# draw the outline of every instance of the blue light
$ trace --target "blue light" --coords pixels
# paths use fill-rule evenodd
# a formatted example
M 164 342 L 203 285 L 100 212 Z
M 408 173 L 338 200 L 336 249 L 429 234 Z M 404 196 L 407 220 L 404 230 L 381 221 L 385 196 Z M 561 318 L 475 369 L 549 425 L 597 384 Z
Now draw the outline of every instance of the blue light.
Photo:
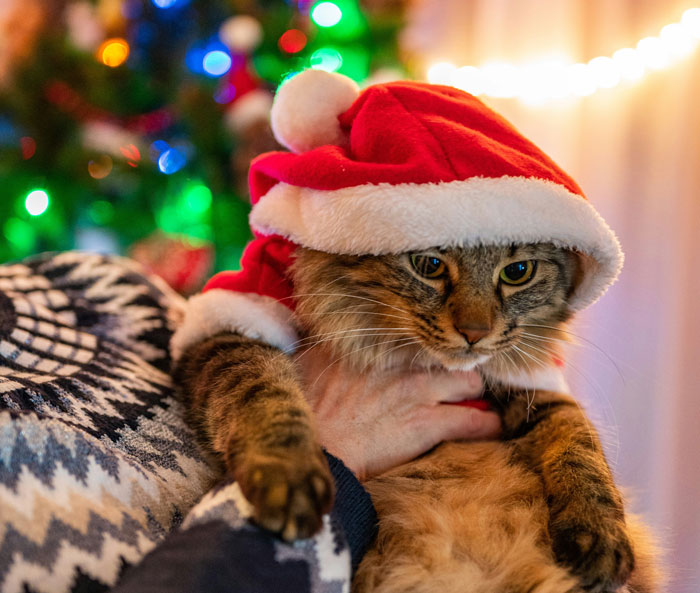
M 152 0 L 153 3 L 156 7 L 164 9 L 170 8 L 179 2 L 177 1 L 179 0 Z
M 213 50 L 215 51 L 210 51 L 204 56 L 203 63 L 203 68 L 206 73 L 214 77 L 223 75 L 231 69 L 232 61 L 231 56 L 226 52 L 219 50 Z
M 194 73 L 212 75 L 205 69 L 204 62 L 208 54 L 215 52 L 219 52 L 228 56 L 229 60 L 232 59 L 228 50 L 227 46 L 223 44 L 217 35 L 213 35 L 207 39 L 198 41 L 188 48 L 185 58 L 185 63 L 188 69 Z M 214 60 L 218 59 L 215 55 Z
M 180 151 L 174 148 L 170 148 L 163 152 L 158 159 L 158 167 L 161 172 L 168 175 L 175 173 L 184 167 L 186 163 L 186 158 Z
M 202 66 L 206 50 L 201 47 L 195 46 L 186 53 L 185 59 L 185 63 L 189 70 L 200 75 L 204 73 Z
M 149 150 L 149 156 L 153 162 L 157 162 L 163 152 L 167 151 L 171 147 L 166 141 L 162 140 L 156 140 L 150 145 Z

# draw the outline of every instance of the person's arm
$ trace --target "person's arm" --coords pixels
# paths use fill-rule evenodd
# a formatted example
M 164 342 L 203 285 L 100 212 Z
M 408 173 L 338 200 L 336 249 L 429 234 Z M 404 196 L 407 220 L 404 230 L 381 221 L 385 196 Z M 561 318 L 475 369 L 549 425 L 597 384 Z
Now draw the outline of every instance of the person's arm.
M 495 413 L 453 406 L 447 404 L 480 396 L 483 386 L 477 373 L 422 372 L 361 376 L 333 365 L 323 375 L 322 379 L 307 382 L 307 396 L 315 413 L 321 443 L 324 447 L 336 488 L 336 497 L 330 519 L 339 525 L 349 548 L 354 570 L 375 536 L 377 519 L 371 500 L 360 482 L 419 456 L 443 440 L 459 438 L 489 438 L 499 435 L 500 422 Z M 282 590 L 292 593 L 313 593 L 311 561 L 278 559 L 280 539 L 258 527 L 235 528 L 224 520 L 212 518 L 172 533 L 137 565 L 127 570 L 115 593 L 275 593 Z M 318 357 L 305 365 L 305 372 L 316 373 L 318 364 L 326 369 L 328 361 Z
M 137 565 L 127 569 L 119 585 L 113 589 L 113 593 L 277 593 L 282 590 L 291 593 L 315 593 L 308 564 L 302 560 L 279 561 L 277 546 L 284 545 L 268 532 L 257 527 L 237 528 L 221 518 L 213 518 L 172 532 Z M 340 525 L 348 546 L 354 570 L 374 538 L 376 530 L 376 514 L 369 496 L 355 476 L 339 459 L 327 453 L 328 462 L 336 484 L 336 501 L 331 513 L 331 521 Z

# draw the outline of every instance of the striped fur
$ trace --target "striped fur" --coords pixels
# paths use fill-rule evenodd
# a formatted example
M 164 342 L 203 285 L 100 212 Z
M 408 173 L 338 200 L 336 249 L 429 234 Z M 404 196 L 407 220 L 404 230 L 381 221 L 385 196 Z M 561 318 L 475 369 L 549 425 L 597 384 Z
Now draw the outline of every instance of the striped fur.
M 595 431 L 572 398 L 548 391 L 518 391 L 500 383 L 499 378 L 551 364 L 571 313 L 567 302 L 581 276 L 578 255 L 546 243 L 520 246 L 434 249 L 425 253 L 445 263 L 445 273 L 437 279 L 426 278 L 412 267 L 409 254 L 374 256 L 336 255 L 300 248 L 293 269 L 297 322 L 302 331 L 297 357 L 314 348 L 327 350 L 337 362 L 362 372 L 391 369 L 401 372 L 414 366 L 468 369 L 478 366 L 489 379 L 488 396 L 504 418 L 504 440 L 486 443 L 451 443 L 367 483 L 380 517 L 379 540 L 360 566 L 354 586 L 354 593 L 424 592 L 497 593 L 652 593 L 657 591 L 653 552 L 630 526 Z M 316 443 L 313 423 L 293 359 L 265 344 L 234 335 L 219 335 L 189 349 L 176 370 L 193 422 L 254 505 L 258 522 L 289 540 L 311 534 L 330 503 L 332 483 Z M 507 264 L 524 260 L 537 261 L 534 277 L 522 286 L 508 286 L 498 276 Z M 481 339 L 469 338 L 477 328 Z

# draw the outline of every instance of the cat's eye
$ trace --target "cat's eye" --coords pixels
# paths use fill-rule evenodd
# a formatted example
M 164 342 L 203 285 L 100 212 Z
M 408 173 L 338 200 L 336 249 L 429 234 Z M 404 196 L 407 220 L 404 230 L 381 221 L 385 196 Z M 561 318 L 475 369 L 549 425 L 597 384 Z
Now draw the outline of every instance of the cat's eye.
M 520 261 L 509 264 L 502 269 L 499 276 L 502 282 L 509 285 L 521 285 L 526 283 L 533 277 L 536 267 L 536 262 L 531 260 L 527 260 L 525 261 Z
M 410 257 L 411 265 L 418 274 L 426 278 L 435 279 L 441 276 L 445 273 L 446 267 L 445 263 L 437 257 L 423 254 L 411 254 Z

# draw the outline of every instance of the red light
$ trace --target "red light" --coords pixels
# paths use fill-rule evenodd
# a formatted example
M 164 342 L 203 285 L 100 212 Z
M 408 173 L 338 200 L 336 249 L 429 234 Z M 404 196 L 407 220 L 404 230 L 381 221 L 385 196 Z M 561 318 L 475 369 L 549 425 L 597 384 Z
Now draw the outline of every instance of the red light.
M 20 138 L 20 146 L 22 154 L 23 159 L 26 160 L 30 159 L 35 154 L 36 150 L 36 143 L 34 139 L 30 137 L 27 136 Z
M 138 149 L 134 144 L 129 144 L 131 145 L 121 147 L 121 151 L 125 158 L 132 160 L 138 161 L 140 158 L 140 153 Z
M 295 29 L 290 29 L 281 36 L 278 41 L 278 45 L 282 51 L 292 54 L 300 52 L 306 45 L 307 41 L 307 37 L 302 31 Z

